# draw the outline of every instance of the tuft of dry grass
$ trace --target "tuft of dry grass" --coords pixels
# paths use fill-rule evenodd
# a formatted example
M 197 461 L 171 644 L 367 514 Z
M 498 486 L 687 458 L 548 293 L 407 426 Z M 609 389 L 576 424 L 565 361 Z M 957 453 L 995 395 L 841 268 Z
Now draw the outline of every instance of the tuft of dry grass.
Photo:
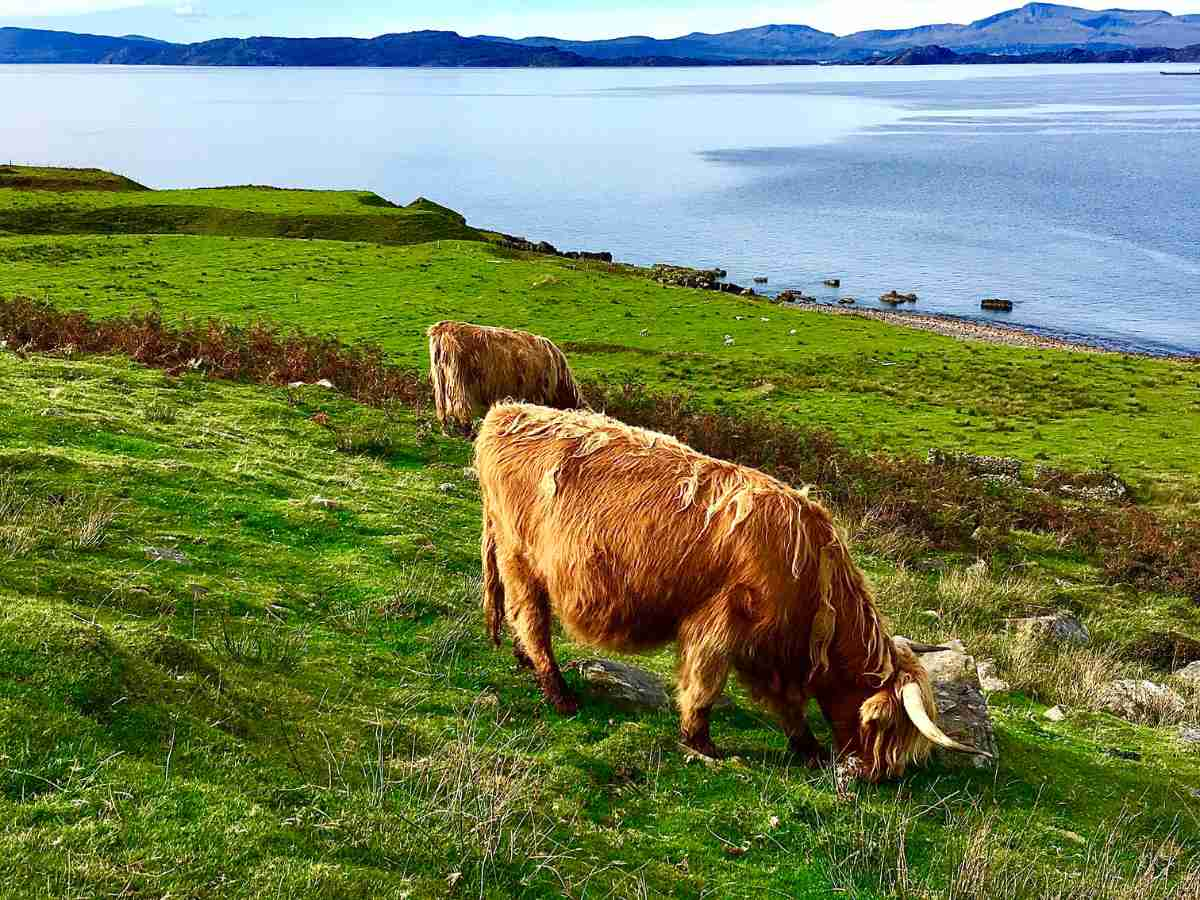
M 93 550 L 102 545 L 120 509 L 120 502 L 99 494 L 76 493 L 67 495 L 45 495 L 37 485 L 26 478 L 0 473 L 0 557 L 9 560 L 21 558 L 39 550 L 62 548 L 78 550 Z
M 1183 847 L 1172 832 L 1162 839 L 1142 841 L 1131 864 L 1129 862 L 1131 816 L 1122 816 L 1090 840 L 1079 838 L 1085 845 L 1081 864 L 1050 871 L 1028 865 L 1035 834 L 1000 833 L 995 813 L 981 817 L 957 817 L 956 828 L 963 834 L 962 847 L 944 896 L 949 900 L 991 900 L 996 897 L 1017 898 L 1049 898 L 1053 900 L 1197 900 L 1200 896 L 1200 855 Z

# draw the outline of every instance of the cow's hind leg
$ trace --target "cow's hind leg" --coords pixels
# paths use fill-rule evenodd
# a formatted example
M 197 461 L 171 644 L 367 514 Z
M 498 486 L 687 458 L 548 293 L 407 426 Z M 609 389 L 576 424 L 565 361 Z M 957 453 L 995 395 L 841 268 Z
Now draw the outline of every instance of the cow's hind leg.
M 681 647 L 679 675 L 678 700 L 680 711 L 681 738 L 684 745 L 705 756 L 715 758 L 720 755 L 711 738 L 710 727 L 710 718 L 712 707 L 723 691 L 729 671 L 729 663 L 724 654 L 715 653 L 699 644 Z
M 553 653 L 551 641 L 551 613 L 548 596 L 544 588 L 534 580 L 523 562 L 516 558 L 500 559 L 500 570 L 505 588 L 507 622 L 514 638 L 514 652 L 519 663 L 524 664 L 528 661 L 548 702 L 562 715 L 574 715 L 577 710 L 577 700 L 566 684 Z

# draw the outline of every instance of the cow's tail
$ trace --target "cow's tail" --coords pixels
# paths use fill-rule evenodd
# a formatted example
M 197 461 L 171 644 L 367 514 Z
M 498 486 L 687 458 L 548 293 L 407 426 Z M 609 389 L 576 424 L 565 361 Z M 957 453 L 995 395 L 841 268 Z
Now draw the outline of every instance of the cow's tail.
M 502 642 L 502 629 L 506 614 L 504 586 L 500 578 L 497 561 L 495 533 L 484 505 L 482 544 L 481 545 L 483 602 L 486 624 L 493 644 L 499 647 Z

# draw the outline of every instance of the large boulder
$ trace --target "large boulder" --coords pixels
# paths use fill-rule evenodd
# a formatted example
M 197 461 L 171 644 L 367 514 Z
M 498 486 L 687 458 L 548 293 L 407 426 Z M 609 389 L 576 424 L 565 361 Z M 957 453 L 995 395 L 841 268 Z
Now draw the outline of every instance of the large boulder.
M 1073 644 L 1082 646 L 1089 642 L 1090 636 L 1086 626 L 1074 615 L 1065 611 L 1059 611 L 1050 615 L 1006 620 L 1006 627 L 1020 636 L 1050 643 L 1060 643 Z
M 946 734 L 962 743 L 990 753 L 992 758 L 939 750 L 934 754 L 946 766 L 985 768 L 992 766 L 998 758 L 998 748 L 993 725 L 988 710 L 988 705 L 980 684 L 976 659 L 966 653 L 962 642 L 955 640 L 943 644 L 946 650 L 919 654 L 919 658 L 928 672 L 940 715 L 939 725 Z
M 1098 698 L 1098 705 L 1103 710 L 1131 722 L 1149 724 L 1158 724 L 1179 719 L 1186 710 L 1186 703 L 1182 697 L 1169 687 L 1146 680 L 1120 679 L 1109 683 L 1102 689 Z

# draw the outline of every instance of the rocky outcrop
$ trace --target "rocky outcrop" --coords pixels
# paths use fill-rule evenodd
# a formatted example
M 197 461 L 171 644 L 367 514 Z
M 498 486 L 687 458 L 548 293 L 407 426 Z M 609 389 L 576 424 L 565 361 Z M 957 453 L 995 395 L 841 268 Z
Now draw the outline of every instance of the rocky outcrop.
M 726 271 L 718 268 L 710 269 L 697 269 L 660 263 L 654 265 L 649 271 L 651 279 L 660 284 L 674 286 L 717 291 L 741 295 L 745 294 L 747 289 L 724 280 L 727 275 Z
M 837 300 L 840 305 L 856 305 L 857 301 L 856 297 L 842 297 Z
M 573 260 L 587 260 L 608 263 L 613 263 L 613 255 L 609 252 L 567 251 L 560 251 L 553 245 L 545 241 L 533 242 L 525 238 L 506 235 L 501 235 L 500 246 L 517 251 L 550 255 Z
M 807 296 L 801 291 L 785 290 L 774 297 L 776 302 L 782 304 L 810 304 L 818 302 L 815 297 Z
M 1079 619 L 1069 612 L 1060 611 L 1050 615 L 1006 620 L 1006 628 L 1020 636 L 1050 643 L 1071 644 L 1081 646 L 1089 643 L 1090 635 L 1087 629 Z
M 1186 703 L 1180 695 L 1167 686 L 1146 680 L 1122 679 L 1111 682 L 1102 689 L 1098 699 L 1098 705 L 1103 710 L 1131 722 L 1155 725 L 1170 721 L 1177 721 L 1186 710 Z
M 918 299 L 918 295 L 911 293 L 903 293 L 893 290 L 880 296 L 880 301 L 890 305 L 895 306 L 905 303 L 915 303 Z
M 928 451 L 927 462 L 933 466 L 964 469 L 972 474 L 982 476 L 994 476 L 1017 480 L 1022 477 L 1023 463 L 1019 459 L 972 454 L 963 452 L 947 451 L 933 448 Z
M 1050 466 L 1038 465 L 1034 471 L 1034 486 L 1047 491 L 1083 500 L 1108 503 L 1126 500 L 1131 494 L 1131 487 L 1118 476 L 1110 472 L 1099 470 L 1092 470 L 1084 472 L 1070 472 Z
M 965 652 L 965 648 L 961 642 L 954 640 L 942 644 L 948 649 L 920 654 L 919 658 L 928 672 L 940 715 L 939 725 L 946 734 L 960 742 L 991 754 L 993 758 L 938 750 L 935 756 L 946 766 L 985 768 L 994 765 L 999 754 L 994 729 L 979 679 L 977 661 Z
M 823 284 L 827 287 L 832 288 L 841 288 L 841 280 L 837 278 L 830 278 L 825 280 L 824 280 Z

